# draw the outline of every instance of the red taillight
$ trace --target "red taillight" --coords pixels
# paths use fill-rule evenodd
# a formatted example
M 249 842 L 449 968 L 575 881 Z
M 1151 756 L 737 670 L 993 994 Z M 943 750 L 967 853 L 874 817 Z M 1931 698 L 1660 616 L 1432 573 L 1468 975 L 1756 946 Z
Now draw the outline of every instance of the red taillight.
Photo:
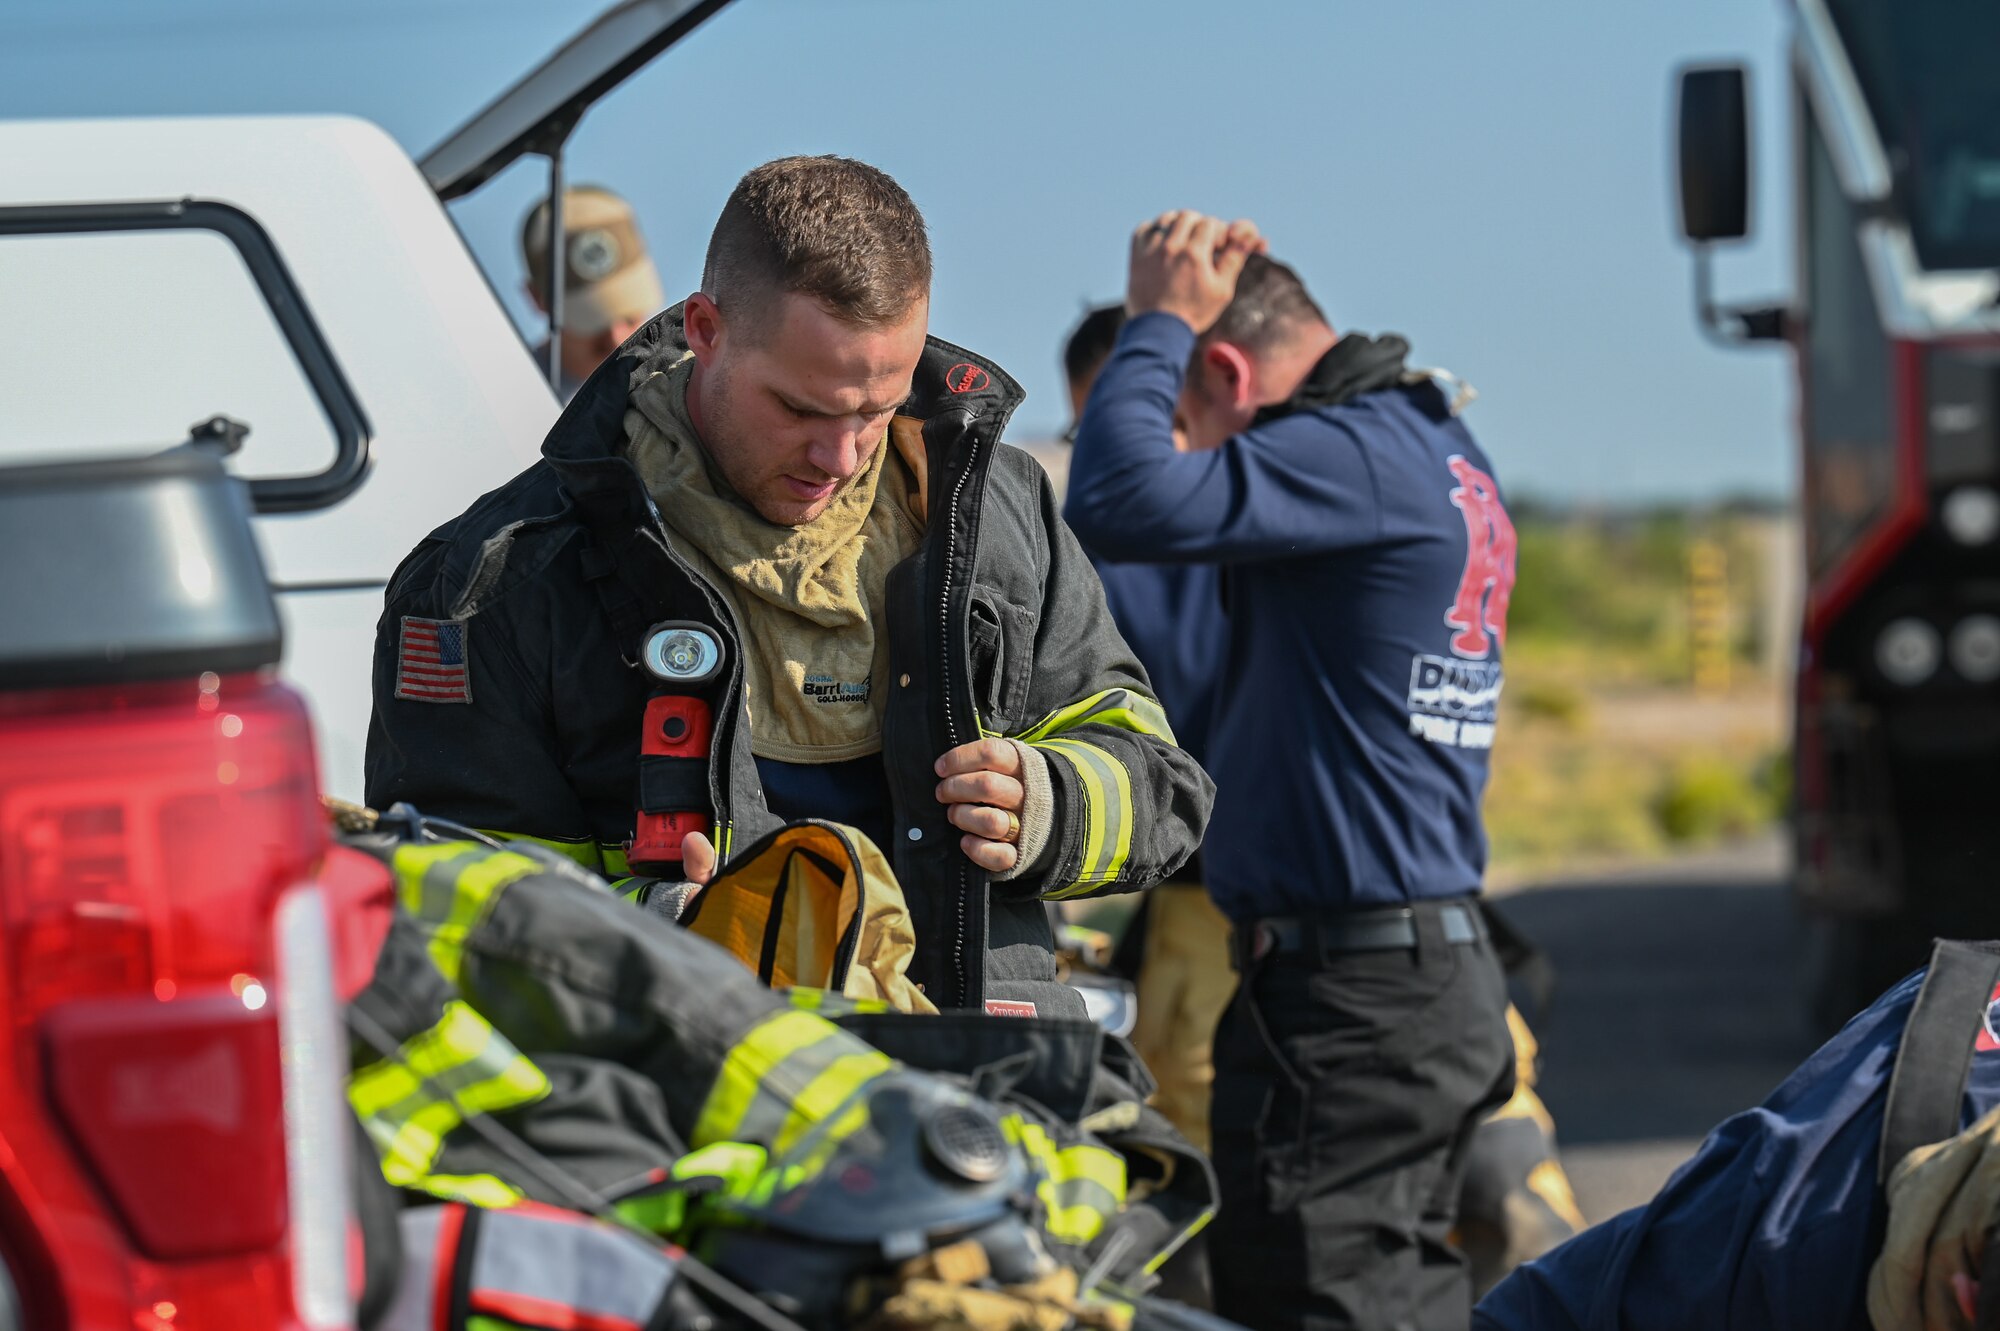
M 301 1131 L 300 1105 L 324 1121 L 337 1104 L 337 1081 L 320 1074 L 309 1106 L 287 1083 L 301 1024 L 288 1000 L 280 900 L 319 899 L 306 884 L 326 852 L 308 715 L 296 695 L 267 678 L 206 676 L 192 683 L 0 696 L 0 1035 L 9 1045 L 0 1068 L 0 1166 L 48 1244 L 70 1326 L 344 1326 L 341 1295 L 305 1300 L 296 1207 L 286 1179 L 310 1164 L 335 1231 L 344 1224 L 346 1197 L 318 1162 L 338 1163 L 345 1142 L 320 1126 Z M 310 988 L 326 1013 L 332 1001 L 322 962 Z M 312 1044 L 341 1043 L 330 1020 Z
M 272 961 L 271 919 L 279 893 L 302 876 L 326 844 L 317 813 L 310 729 L 303 706 L 288 689 L 254 680 L 215 681 L 202 688 L 185 685 L 18 696 L 0 717 L 0 926 L 4 926 L 15 1021 L 30 1020 L 55 1003 L 74 998 L 149 993 L 165 1001 L 190 986 L 229 986 L 237 976 L 266 977 Z
M 52 1099 L 143 1253 L 170 1261 L 209 1258 L 269 1249 L 285 1237 L 287 1214 L 283 1095 L 276 1013 L 267 1005 L 251 1011 L 239 996 L 227 993 L 160 1002 L 152 998 L 80 1000 L 51 1011 L 44 1024 Z

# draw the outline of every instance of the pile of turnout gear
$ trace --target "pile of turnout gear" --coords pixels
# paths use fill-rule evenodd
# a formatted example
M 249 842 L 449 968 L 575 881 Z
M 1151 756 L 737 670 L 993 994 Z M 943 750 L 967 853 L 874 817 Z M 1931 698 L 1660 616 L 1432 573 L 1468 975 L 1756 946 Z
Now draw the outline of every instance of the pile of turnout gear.
M 359 1127 L 356 1174 L 367 1270 L 360 1325 L 380 1331 L 498 1331 L 502 1328 L 975 1328 L 979 1331 L 1226 1327 L 1210 1316 L 1145 1296 L 1157 1270 L 1213 1213 L 1214 1181 L 1208 1162 L 1144 1103 L 1151 1079 L 1125 1043 L 1090 1023 L 937 1011 L 904 976 L 911 936 L 897 886 L 866 838 L 833 824 L 794 824 L 735 857 L 717 880 L 676 905 L 631 903 L 559 853 L 435 823 L 400 805 L 386 815 L 343 810 L 342 991 L 353 1054 L 348 1097 Z

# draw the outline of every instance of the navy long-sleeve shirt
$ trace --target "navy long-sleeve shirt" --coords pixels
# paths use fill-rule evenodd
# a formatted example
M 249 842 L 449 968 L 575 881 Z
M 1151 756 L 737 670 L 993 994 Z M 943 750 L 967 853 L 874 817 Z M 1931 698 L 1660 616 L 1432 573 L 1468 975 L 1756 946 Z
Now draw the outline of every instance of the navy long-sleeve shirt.
M 1211 565 L 1112 563 L 1086 549 L 1103 583 L 1107 605 L 1121 633 L 1145 669 L 1181 748 L 1206 767 L 1208 744 L 1226 650 L 1227 626 L 1222 611 L 1219 569 Z M 1203 859 L 1199 851 L 1173 877 L 1175 882 L 1204 882 Z
M 1514 579 L 1514 540 L 1490 463 L 1433 382 L 1400 384 L 1256 425 L 1209 452 L 1180 453 L 1172 447 L 1173 413 L 1195 337 L 1183 320 L 1155 312 L 1128 321 L 1090 396 L 1072 455 L 1065 516 L 1086 546 L 1109 560 L 1221 564 L 1229 637 L 1207 755 L 1219 792 L 1203 851 L 1208 887 L 1232 919 L 1402 903 L 1477 891 L 1487 855 L 1480 812 L 1501 675 L 1506 600 Z
M 1145 669 L 1182 749 L 1205 765 L 1227 643 L 1227 625 L 1223 610 L 1219 571 L 1211 565 L 1116 563 L 1085 548 L 1104 585 L 1107 604 L 1121 633 Z
M 1890 1075 L 1924 972 L 1899 983 L 1794 1072 L 1760 1107 L 1736 1115 L 1717 1127 L 1651 1202 L 1597 1226 L 1514 1272 L 1481 1302 L 1473 1318 L 1474 1331 L 1646 1331 L 1701 1327 L 1713 1331 L 1868 1331 L 1865 1280 L 1882 1242 L 1887 1210 L 1875 1175 Z M 1993 1039 L 1989 1026 L 1978 1042 L 1961 1111 L 1960 1129 L 2000 1104 L 2000 1044 Z

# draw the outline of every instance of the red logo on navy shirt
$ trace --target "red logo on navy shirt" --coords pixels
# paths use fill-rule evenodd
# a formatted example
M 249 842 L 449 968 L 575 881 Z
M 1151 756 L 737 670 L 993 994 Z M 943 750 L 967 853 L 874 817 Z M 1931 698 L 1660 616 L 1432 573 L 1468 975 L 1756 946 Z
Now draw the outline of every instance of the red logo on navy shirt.
M 969 363 L 957 363 L 946 372 L 946 385 L 953 394 L 960 394 L 977 391 L 986 388 L 991 378 L 984 369 Z
M 1462 511 L 1467 529 L 1468 545 L 1466 563 L 1453 603 L 1444 616 L 1446 624 L 1457 631 L 1450 642 L 1453 652 L 1462 657 L 1479 660 L 1488 656 L 1494 643 L 1504 644 L 1507 610 L 1516 574 L 1516 532 L 1502 505 L 1495 480 L 1462 457 L 1454 455 L 1447 464 L 1460 485 L 1450 493 L 1451 502 Z
M 1996 984 L 1983 1013 L 1981 1027 L 1975 1042 L 1975 1052 L 1984 1053 L 2000 1050 L 2000 1037 L 1996 1037 L 1996 1020 L 2000 1020 L 2000 984 Z

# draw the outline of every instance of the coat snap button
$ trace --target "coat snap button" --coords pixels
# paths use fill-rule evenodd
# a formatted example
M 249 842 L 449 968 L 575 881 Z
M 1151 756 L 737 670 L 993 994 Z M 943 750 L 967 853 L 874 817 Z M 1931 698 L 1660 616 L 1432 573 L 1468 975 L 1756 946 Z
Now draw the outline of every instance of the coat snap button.
M 911 827 L 908 832 L 908 839 L 914 842 L 922 840 L 923 834 L 922 829 L 917 827 Z

